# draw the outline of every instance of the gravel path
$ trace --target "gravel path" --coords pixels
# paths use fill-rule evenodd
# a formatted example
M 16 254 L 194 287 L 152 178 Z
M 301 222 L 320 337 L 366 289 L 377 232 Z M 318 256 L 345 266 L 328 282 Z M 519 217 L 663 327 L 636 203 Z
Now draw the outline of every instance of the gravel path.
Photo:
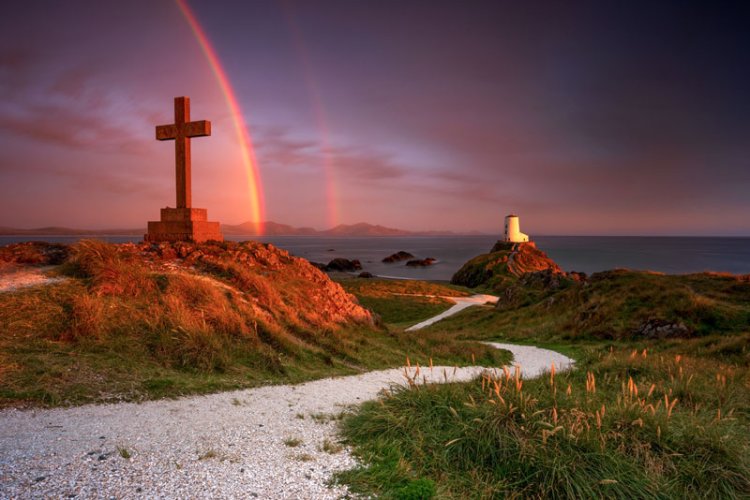
M 17 290 L 21 288 L 43 284 L 48 284 L 62 281 L 66 278 L 58 277 L 51 277 L 46 275 L 46 271 L 52 269 L 52 265 L 45 267 L 27 267 L 13 268 L 0 270 L 0 292 L 9 292 Z
M 405 383 L 404 369 L 392 369 L 345 377 L 324 379 L 296 385 L 274 386 L 173 400 L 86 406 L 68 409 L 0 411 L 0 498 L 34 497 L 125 498 L 289 498 L 312 499 L 338 498 L 347 493 L 343 487 L 329 488 L 325 485 L 334 471 L 351 468 L 357 464 L 352 456 L 337 444 L 336 416 L 351 406 L 375 398 L 381 390 L 394 383 Z M 555 363 L 557 370 L 569 367 L 573 361 L 558 353 L 534 347 L 492 343 L 494 347 L 510 350 L 521 365 L 524 377 L 535 377 Z M 482 372 L 482 368 L 436 367 L 422 371 L 418 378 L 431 382 L 470 380 Z
M 452 297 L 448 296 L 442 297 L 455 303 L 455 305 L 443 312 L 433 317 L 406 329 L 406 331 L 415 331 L 433 324 L 449 316 L 451 316 L 469 307 L 489 303 L 497 303 L 498 297 L 490 295 L 476 294 L 469 297 Z

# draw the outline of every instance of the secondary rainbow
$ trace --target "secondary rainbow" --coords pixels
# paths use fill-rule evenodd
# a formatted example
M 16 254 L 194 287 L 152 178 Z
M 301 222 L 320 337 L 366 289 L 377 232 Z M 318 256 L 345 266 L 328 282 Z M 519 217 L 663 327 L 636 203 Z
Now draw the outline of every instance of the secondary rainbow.
M 282 2 L 281 7 L 290 35 L 293 47 L 302 66 L 302 73 L 310 98 L 313 113 L 316 121 L 326 187 L 327 222 L 329 227 L 334 227 L 340 223 L 338 200 L 339 200 L 334 149 L 331 144 L 327 113 L 315 78 L 310 56 L 305 44 L 303 34 L 296 22 L 292 7 L 288 2 Z
M 176 0 L 177 5 L 187 21 L 197 40 L 218 82 L 231 114 L 240 147 L 243 164 L 245 168 L 250 198 L 250 206 L 252 219 L 256 224 L 257 234 L 264 234 L 265 205 L 260 174 L 256 160 L 251 138 L 233 88 L 213 46 L 198 21 L 196 16 L 185 0 Z

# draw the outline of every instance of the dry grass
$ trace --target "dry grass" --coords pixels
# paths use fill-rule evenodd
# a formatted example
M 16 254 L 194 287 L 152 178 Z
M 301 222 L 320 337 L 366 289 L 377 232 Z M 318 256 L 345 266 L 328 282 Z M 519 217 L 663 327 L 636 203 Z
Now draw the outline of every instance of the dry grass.
M 425 360 L 430 356 L 447 363 L 467 364 L 470 351 L 480 359 L 499 360 L 476 345 L 466 348 L 446 336 L 427 336 L 414 343 L 413 337 L 377 329 L 369 321 L 371 315 L 357 304 L 355 299 L 314 267 L 279 250 L 255 243 L 196 246 L 159 246 L 112 245 L 95 241 L 82 241 L 72 247 L 70 259 L 60 269 L 72 279 L 42 287 L 34 287 L 0 295 L 0 405 L 60 405 L 153 398 L 240 388 L 283 381 L 290 382 L 398 365 L 406 354 Z M 162 260 L 158 251 L 171 259 L 184 254 L 184 261 Z
M 293 437 L 289 437 L 282 440 L 283 444 L 289 447 L 296 447 L 300 446 L 303 442 L 301 439 Z

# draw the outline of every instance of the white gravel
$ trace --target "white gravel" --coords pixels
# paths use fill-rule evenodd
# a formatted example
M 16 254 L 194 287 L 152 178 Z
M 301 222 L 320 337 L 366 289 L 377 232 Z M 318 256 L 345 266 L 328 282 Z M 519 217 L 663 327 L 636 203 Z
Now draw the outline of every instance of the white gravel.
M 469 297 L 453 297 L 447 296 L 442 298 L 447 299 L 455 303 L 455 305 L 443 312 L 433 317 L 406 329 L 406 331 L 413 331 L 421 329 L 431 325 L 449 316 L 451 316 L 469 307 L 479 305 L 490 303 L 492 304 L 497 303 L 498 297 L 490 295 L 476 294 Z
M 23 267 L 0 270 L 0 292 L 9 292 L 31 286 L 54 283 L 67 279 L 63 277 L 51 277 L 46 274 L 53 266 L 47 266 L 45 267 Z
M 351 406 L 376 398 L 379 392 L 392 384 L 405 382 L 404 369 L 392 369 L 351 376 L 319 380 L 297 385 L 274 386 L 173 400 L 86 406 L 68 409 L 0 411 L 0 498 L 54 497 L 59 498 L 289 498 L 312 499 L 339 498 L 347 493 L 345 488 L 326 486 L 333 472 L 352 468 L 357 463 L 345 448 L 331 454 L 323 450 L 324 442 L 337 445 L 336 421 L 325 417 L 339 414 Z M 495 348 L 510 350 L 521 365 L 524 378 L 535 377 L 555 363 L 557 370 L 568 368 L 573 361 L 555 352 L 534 347 L 492 343 Z M 422 369 L 419 379 L 431 382 L 470 380 L 483 372 L 482 367 Z M 298 447 L 284 444 L 287 439 L 300 439 Z

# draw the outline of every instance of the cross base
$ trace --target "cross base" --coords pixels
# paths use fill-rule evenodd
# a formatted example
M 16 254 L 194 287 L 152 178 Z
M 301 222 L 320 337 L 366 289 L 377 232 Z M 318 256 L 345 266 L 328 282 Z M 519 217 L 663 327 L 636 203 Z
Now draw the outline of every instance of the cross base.
M 172 208 L 168 207 L 161 209 L 161 221 L 148 221 L 148 232 L 143 239 L 148 242 L 181 241 L 189 241 L 197 243 L 211 240 L 218 241 L 223 241 L 223 236 L 220 230 L 219 222 L 207 222 L 207 209 L 193 208 Z

